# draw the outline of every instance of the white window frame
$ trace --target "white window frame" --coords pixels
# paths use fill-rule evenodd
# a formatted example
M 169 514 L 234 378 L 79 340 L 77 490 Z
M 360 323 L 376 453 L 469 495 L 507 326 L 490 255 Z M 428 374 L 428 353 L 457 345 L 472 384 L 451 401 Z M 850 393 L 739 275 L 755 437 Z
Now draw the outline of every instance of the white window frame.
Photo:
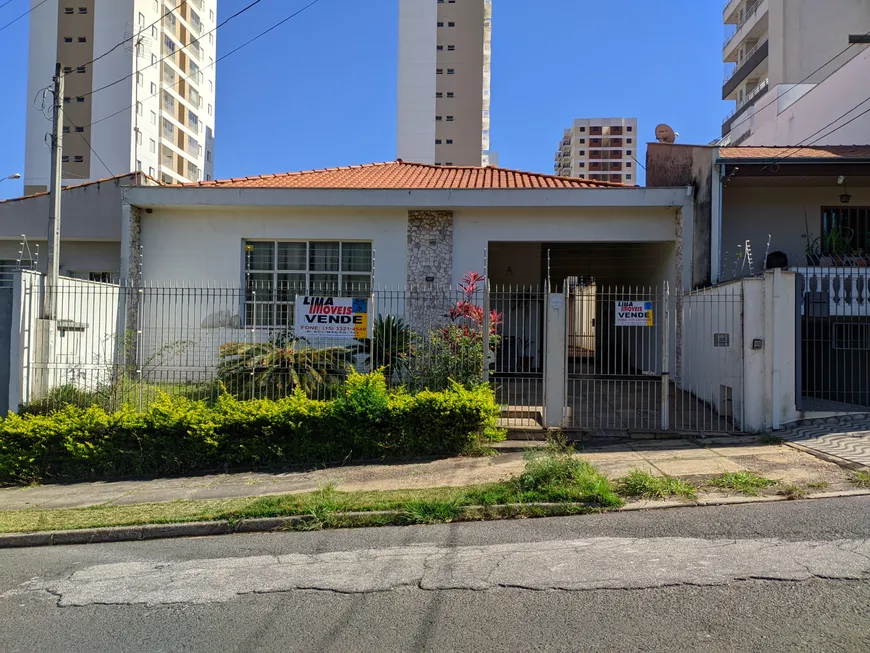
M 350 244 L 364 244 L 370 247 L 370 255 L 374 251 L 373 242 L 369 240 L 339 239 L 280 239 L 276 240 L 248 239 L 242 242 L 243 261 L 242 265 L 243 281 L 246 291 L 242 301 L 243 323 L 246 327 L 279 328 L 293 327 L 295 294 L 324 295 L 323 288 L 312 287 L 312 276 L 325 276 L 334 277 L 335 292 L 329 292 L 328 296 L 367 297 L 371 294 L 373 264 L 369 258 L 369 271 L 343 270 L 344 246 Z M 334 271 L 311 270 L 311 246 L 319 243 L 338 243 L 338 270 Z M 278 246 L 287 243 L 300 243 L 305 245 L 305 269 L 289 269 L 279 268 Z M 267 243 L 273 244 L 272 259 L 272 270 L 250 270 L 250 253 L 247 249 L 248 245 L 261 245 Z M 279 300 L 279 275 L 287 275 L 304 276 L 304 289 L 299 293 L 290 294 L 290 287 L 285 288 L 285 295 Z M 344 283 L 350 278 L 358 279 L 367 281 L 367 290 L 354 293 L 352 289 L 348 293 Z M 257 283 L 265 283 L 267 278 L 272 287 L 258 291 L 263 300 L 255 299 L 251 293 Z M 253 310 L 255 302 L 258 306 L 271 305 L 270 311 Z M 286 313 L 286 323 L 282 323 L 283 316 L 278 313 Z M 284 281 L 285 287 L 294 281 Z M 252 320 L 255 315 L 256 323 Z M 285 308 L 282 312 L 278 308 Z

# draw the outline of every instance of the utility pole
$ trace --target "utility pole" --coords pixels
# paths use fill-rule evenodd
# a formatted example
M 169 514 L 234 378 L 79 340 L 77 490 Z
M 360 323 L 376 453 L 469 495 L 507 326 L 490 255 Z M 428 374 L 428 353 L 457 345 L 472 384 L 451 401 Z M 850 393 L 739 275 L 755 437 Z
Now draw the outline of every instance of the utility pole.
M 43 296 L 43 319 L 56 320 L 57 301 L 56 288 L 58 284 L 61 222 L 61 194 L 62 172 L 64 85 L 63 69 L 61 63 L 57 63 L 54 79 L 53 104 L 53 120 L 51 142 L 51 166 L 49 194 L 48 263 L 48 271 Z

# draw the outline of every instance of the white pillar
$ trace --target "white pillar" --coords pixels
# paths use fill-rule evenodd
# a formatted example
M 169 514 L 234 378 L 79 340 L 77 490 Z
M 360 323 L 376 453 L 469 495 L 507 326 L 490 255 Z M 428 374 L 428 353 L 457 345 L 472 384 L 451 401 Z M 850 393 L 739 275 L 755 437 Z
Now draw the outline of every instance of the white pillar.
M 546 302 L 545 333 L 544 428 L 561 428 L 564 424 L 566 398 L 567 344 L 567 304 L 564 293 L 548 293 Z

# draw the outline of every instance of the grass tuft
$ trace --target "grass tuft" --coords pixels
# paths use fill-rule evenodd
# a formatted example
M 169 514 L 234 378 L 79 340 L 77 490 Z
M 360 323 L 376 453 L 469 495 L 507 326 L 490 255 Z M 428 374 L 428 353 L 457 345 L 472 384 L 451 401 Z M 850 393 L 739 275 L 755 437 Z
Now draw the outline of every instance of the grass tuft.
M 806 497 L 806 490 L 798 484 L 792 483 L 783 485 L 778 492 L 778 494 L 785 497 L 790 500 L 802 499 Z
M 696 488 L 690 483 L 680 479 L 668 476 L 657 476 L 640 469 L 632 469 L 628 475 L 618 481 L 618 491 L 625 496 L 649 499 L 661 499 L 673 496 L 678 496 L 689 499 L 696 499 Z
M 739 471 L 741 472 L 725 473 L 718 477 L 711 480 L 710 484 L 717 487 L 733 490 L 745 495 L 752 496 L 759 496 L 764 488 L 776 485 L 777 481 L 766 478 L 750 471 Z
M 610 481 L 591 464 L 573 455 L 570 448 L 550 448 L 542 452 L 533 451 L 526 454 L 526 466 L 524 472 L 511 482 L 521 502 L 547 501 L 568 502 L 573 501 L 589 503 L 603 507 L 620 507 L 623 501 L 616 494 Z
M 851 481 L 857 485 L 862 488 L 870 488 L 870 471 L 855 471 L 851 477 Z
M 769 445 L 781 445 L 785 442 L 783 439 L 777 436 L 770 434 L 764 434 L 758 437 L 758 441 L 760 444 Z

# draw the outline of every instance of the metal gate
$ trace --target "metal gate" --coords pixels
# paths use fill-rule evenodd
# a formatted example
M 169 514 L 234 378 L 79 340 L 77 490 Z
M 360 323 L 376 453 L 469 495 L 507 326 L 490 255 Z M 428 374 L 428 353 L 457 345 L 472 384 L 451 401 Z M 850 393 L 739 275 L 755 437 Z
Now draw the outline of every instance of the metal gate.
M 585 430 L 660 430 L 668 428 L 667 405 L 668 323 L 666 290 L 652 287 L 624 287 L 602 286 L 591 279 L 569 278 L 565 287 L 567 334 L 566 359 L 566 426 Z
M 544 391 L 545 311 L 546 291 L 538 286 L 496 286 L 489 290 L 489 306 L 498 324 L 499 337 L 490 364 L 490 379 L 495 388 L 497 400 L 502 407 L 502 426 L 514 428 L 540 428 L 543 420 Z
M 866 268 L 816 268 L 798 268 L 796 297 L 797 311 L 797 373 L 799 408 L 803 410 L 865 412 L 870 406 L 870 275 Z

